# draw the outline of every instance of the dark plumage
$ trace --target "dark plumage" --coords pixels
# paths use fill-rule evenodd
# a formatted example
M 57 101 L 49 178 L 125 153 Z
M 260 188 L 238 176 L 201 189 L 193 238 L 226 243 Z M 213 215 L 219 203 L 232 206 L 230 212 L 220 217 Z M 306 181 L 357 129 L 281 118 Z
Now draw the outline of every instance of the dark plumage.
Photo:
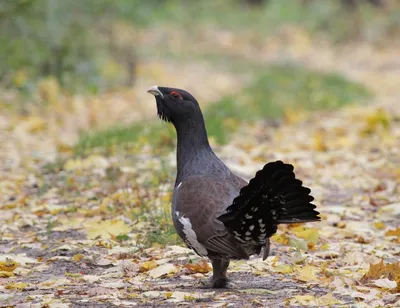
M 310 203 L 313 199 L 310 189 L 303 186 L 301 181 L 295 178 L 292 165 L 277 161 L 266 164 L 249 183 L 232 173 L 228 167 L 215 155 L 209 144 L 202 114 L 198 102 L 191 94 L 181 89 L 153 86 L 147 91 L 156 97 L 158 116 L 162 119 L 173 124 L 177 132 L 177 174 L 173 192 L 172 209 L 172 218 L 177 232 L 187 245 L 200 255 L 209 257 L 213 266 L 213 287 L 219 288 L 226 287 L 227 282 L 226 273 L 230 259 L 248 259 L 251 255 L 260 253 L 263 247 L 263 259 L 267 258 L 269 251 L 269 238 L 276 233 L 278 224 L 308 222 L 320 220 L 314 205 Z

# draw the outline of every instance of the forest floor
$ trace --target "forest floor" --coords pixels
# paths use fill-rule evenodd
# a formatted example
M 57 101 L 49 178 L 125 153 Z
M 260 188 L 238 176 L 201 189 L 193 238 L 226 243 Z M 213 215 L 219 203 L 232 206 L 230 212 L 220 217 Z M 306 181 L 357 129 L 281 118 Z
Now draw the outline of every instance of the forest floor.
M 163 208 L 169 206 L 174 168 L 174 154 L 147 146 L 114 151 L 107 155 L 94 151 L 84 158 L 76 157 L 71 149 L 77 133 L 83 113 L 90 119 L 94 117 L 79 98 L 75 100 L 74 110 L 59 111 L 70 114 L 67 119 L 50 114 L 20 115 L 5 112 L 0 116 L 0 307 L 147 307 L 158 306 L 251 307 L 255 306 L 280 307 L 323 306 L 344 307 L 400 307 L 400 117 L 399 57 L 394 48 L 377 50 L 367 44 L 333 49 L 323 44 L 304 47 L 303 42 L 295 40 L 295 62 L 310 68 L 337 72 L 362 83 L 374 91 L 374 97 L 368 105 L 348 106 L 336 111 L 288 114 L 280 126 L 261 121 L 243 126 L 228 145 L 214 147 L 216 152 L 233 170 L 248 179 L 267 162 L 279 159 L 293 164 L 297 175 L 312 191 L 322 218 L 322 222 L 302 225 L 281 226 L 273 240 L 271 255 L 264 263 L 258 256 L 246 261 L 233 262 L 229 268 L 230 288 L 220 290 L 209 289 L 206 285 L 211 274 L 209 264 L 179 244 L 173 245 L 148 244 L 148 233 L 157 233 L 157 228 L 166 228 L 169 218 Z M 274 62 L 274 52 L 259 53 L 250 51 L 248 58 Z M 154 98 L 143 96 L 147 110 L 155 115 Z M 155 216 L 143 213 L 142 208 L 154 208 Z M 238 81 L 228 79 L 222 93 Z M 92 101 L 90 106 L 96 110 L 101 101 Z M 106 105 L 102 115 L 110 115 Z M 149 86 L 139 82 L 144 91 Z M 63 130 L 56 130 L 61 121 Z M 291 45 L 285 49 L 291 54 Z M 127 111 L 121 107 L 120 114 Z

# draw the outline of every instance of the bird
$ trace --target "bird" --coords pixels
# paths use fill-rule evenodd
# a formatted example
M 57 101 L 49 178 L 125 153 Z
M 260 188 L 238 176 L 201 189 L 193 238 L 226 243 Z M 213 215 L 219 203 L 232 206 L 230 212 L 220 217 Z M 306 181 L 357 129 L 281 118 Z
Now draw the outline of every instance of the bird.
M 269 162 L 248 182 L 232 172 L 213 151 L 209 143 L 203 115 L 199 104 L 194 96 L 182 89 L 160 86 L 151 86 L 147 92 L 155 96 L 158 117 L 174 126 L 177 134 L 176 156 L 177 160 L 177 171 L 172 196 L 172 220 L 177 233 L 188 247 L 192 249 L 201 257 L 207 257 L 211 261 L 213 272 L 211 279 L 211 288 L 228 288 L 227 270 L 231 260 L 249 259 L 250 256 L 263 252 L 263 261 L 268 257 L 270 249 L 270 237 L 276 233 L 279 224 L 301 223 L 319 221 L 320 217 L 315 205 L 311 203 L 314 199 L 310 194 L 312 190 L 302 185 L 302 181 L 295 177 L 293 165 L 279 161 Z

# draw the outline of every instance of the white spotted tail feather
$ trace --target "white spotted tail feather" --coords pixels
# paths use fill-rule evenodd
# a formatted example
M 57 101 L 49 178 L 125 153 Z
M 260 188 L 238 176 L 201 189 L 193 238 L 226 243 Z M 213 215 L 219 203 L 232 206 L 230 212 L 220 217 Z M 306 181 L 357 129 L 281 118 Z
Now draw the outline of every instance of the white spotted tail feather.
M 269 237 L 276 233 L 278 224 L 287 223 L 296 223 L 320 221 L 319 212 L 315 211 L 316 206 L 311 203 L 314 199 L 310 194 L 311 190 L 303 186 L 301 181 L 295 178 L 292 165 L 279 161 L 266 164 L 263 169 L 257 172 L 254 178 L 250 180 L 249 184 L 241 189 L 239 196 L 234 199 L 232 205 L 228 207 L 226 213 L 218 217 L 233 234 L 238 241 L 244 244 L 249 243 L 263 245 L 267 243 Z

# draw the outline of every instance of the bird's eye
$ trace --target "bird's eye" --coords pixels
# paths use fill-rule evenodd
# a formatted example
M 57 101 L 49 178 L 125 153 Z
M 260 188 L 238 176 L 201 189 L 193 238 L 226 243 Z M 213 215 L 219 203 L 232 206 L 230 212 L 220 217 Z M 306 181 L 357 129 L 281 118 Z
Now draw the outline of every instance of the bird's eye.
M 178 92 L 176 91 L 172 91 L 170 94 L 171 97 L 175 99 L 182 99 L 182 95 Z

